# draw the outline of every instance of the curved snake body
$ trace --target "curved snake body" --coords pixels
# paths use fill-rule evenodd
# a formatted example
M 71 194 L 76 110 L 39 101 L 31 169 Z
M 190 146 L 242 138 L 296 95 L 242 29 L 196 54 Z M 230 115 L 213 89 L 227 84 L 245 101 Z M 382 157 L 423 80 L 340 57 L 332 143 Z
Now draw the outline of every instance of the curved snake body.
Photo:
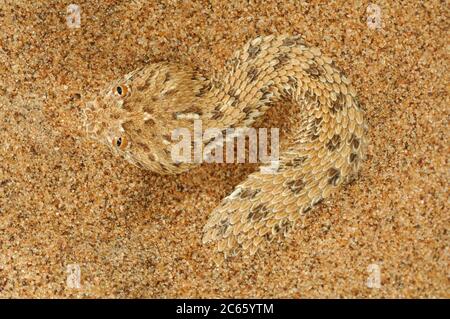
M 301 36 L 261 36 L 249 42 L 228 61 L 224 70 L 209 79 L 184 66 L 167 63 L 154 63 L 132 72 L 108 86 L 102 94 L 87 105 L 85 112 L 85 125 L 89 134 L 135 165 L 163 174 L 181 173 L 197 164 L 174 162 L 171 157 L 171 131 L 181 127 L 192 127 L 193 120 L 202 120 L 203 129 L 210 128 L 251 127 L 268 109 L 276 100 L 285 99 L 302 108 L 303 120 L 294 132 L 294 144 L 281 153 L 278 170 L 272 174 L 253 173 L 215 208 L 204 228 L 203 243 L 216 242 L 218 250 L 230 254 L 242 248 L 254 254 L 261 245 L 279 234 L 285 234 L 300 217 L 346 182 L 355 177 L 365 155 L 367 126 L 353 86 L 328 57 L 324 56 L 318 48 L 308 46 Z M 204 147 L 214 142 L 203 140 Z

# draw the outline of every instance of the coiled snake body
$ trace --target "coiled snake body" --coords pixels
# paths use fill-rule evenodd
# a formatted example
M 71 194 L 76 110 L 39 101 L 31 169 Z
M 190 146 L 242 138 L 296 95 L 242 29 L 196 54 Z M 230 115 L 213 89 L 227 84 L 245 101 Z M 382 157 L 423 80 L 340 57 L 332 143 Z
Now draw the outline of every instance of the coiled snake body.
M 280 154 L 279 168 L 273 174 L 253 173 L 222 201 L 212 213 L 204 228 L 203 243 L 216 242 L 218 251 L 233 253 L 242 248 L 253 254 L 266 241 L 279 234 L 285 234 L 295 221 L 344 183 L 356 176 L 364 156 L 366 147 L 364 111 L 360 108 L 355 91 L 349 80 L 337 69 L 331 59 L 321 54 L 318 48 L 308 46 L 301 36 L 261 36 L 249 42 L 228 61 L 224 70 L 209 80 L 185 66 L 168 63 L 154 63 L 132 72 L 108 86 L 95 100 L 88 103 L 85 112 L 85 127 L 89 134 L 135 165 L 163 174 L 181 173 L 196 164 L 174 162 L 171 156 L 171 134 L 175 129 L 192 127 L 193 120 L 201 120 L 204 128 L 251 127 L 254 122 L 265 113 L 275 100 L 288 99 L 301 108 L 304 115 L 302 122 L 295 130 L 295 143 Z M 203 140 L 204 146 L 210 141 Z

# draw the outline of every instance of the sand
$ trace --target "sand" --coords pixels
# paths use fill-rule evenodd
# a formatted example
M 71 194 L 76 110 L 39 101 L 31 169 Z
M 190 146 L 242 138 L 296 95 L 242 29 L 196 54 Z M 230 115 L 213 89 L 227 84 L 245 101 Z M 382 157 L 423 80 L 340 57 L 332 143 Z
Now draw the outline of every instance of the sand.
M 207 297 L 274 297 L 299 298 L 322 297 L 450 297 L 448 245 L 449 241 L 449 130 L 448 61 L 449 9 L 444 1 L 410 1 L 399 4 L 389 1 L 375 1 L 381 11 L 381 24 L 367 23 L 367 1 L 304 2 L 202 1 L 179 3 L 175 1 L 74 1 L 82 10 L 80 28 L 69 28 L 66 22 L 68 1 L 48 1 L 2 0 L 0 8 L 0 297 L 122 297 L 126 298 Z M 300 33 L 334 59 L 354 83 L 370 124 L 370 148 L 359 179 L 322 204 L 284 241 L 274 243 L 254 256 L 240 256 L 216 266 L 212 247 L 201 245 L 201 231 L 212 208 L 255 168 L 247 165 L 205 165 L 179 176 L 160 176 L 134 167 L 84 136 L 80 115 L 83 104 L 112 80 L 150 61 L 170 60 L 197 66 L 207 73 L 221 68 L 228 57 L 248 40 L 259 34 Z M 368 285 L 366 281 L 376 278 L 378 271 L 381 279 L 378 285 Z M 80 273 L 79 285 L 72 281 Z

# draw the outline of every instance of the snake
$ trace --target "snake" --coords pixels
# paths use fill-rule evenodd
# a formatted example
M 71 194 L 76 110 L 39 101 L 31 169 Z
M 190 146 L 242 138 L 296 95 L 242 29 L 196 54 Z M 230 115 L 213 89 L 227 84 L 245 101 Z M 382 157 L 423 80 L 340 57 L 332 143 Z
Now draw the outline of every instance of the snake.
M 287 101 L 294 107 L 300 108 L 301 120 L 293 129 L 293 143 L 279 153 L 277 169 L 268 174 L 260 170 L 252 173 L 221 201 L 209 216 L 202 233 L 202 243 L 215 245 L 215 250 L 229 257 L 243 251 L 253 256 L 264 243 L 270 243 L 275 238 L 283 238 L 289 234 L 299 219 L 310 213 L 313 208 L 359 175 L 361 164 L 366 156 L 368 126 L 354 86 L 333 61 L 317 47 L 309 45 L 303 36 L 286 34 L 259 36 L 250 40 L 227 60 L 221 70 L 215 71 L 209 78 L 193 67 L 180 63 L 164 61 L 149 63 L 111 82 L 83 106 L 83 125 L 89 137 L 107 146 L 114 154 L 139 167 L 161 175 L 178 174 L 185 172 L 202 163 L 193 161 L 174 161 L 172 155 L 174 131 L 180 128 L 192 128 L 194 121 L 201 121 L 203 128 L 216 128 L 222 131 L 231 128 L 249 128 L 279 101 Z M 227 140 L 201 138 L 200 143 L 203 147 L 223 145 Z

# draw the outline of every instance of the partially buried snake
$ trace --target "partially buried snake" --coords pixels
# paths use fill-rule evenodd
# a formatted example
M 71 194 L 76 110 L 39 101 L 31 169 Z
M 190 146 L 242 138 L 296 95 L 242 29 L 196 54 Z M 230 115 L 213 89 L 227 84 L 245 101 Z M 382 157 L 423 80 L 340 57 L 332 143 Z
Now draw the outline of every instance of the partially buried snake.
M 339 71 L 330 58 L 323 56 L 318 48 L 308 46 L 302 36 L 272 36 L 258 37 L 249 42 L 228 61 L 223 71 L 208 79 L 186 66 L 164 62 L 150 64 L 132 72 L 108 86 L 95 100 L 87 103 L 84 113 L 85 128 L 90 136 L 103 143 L 135 165 L 162 174 L 174 174 L 183 172 L 197 164 L 174 162 L 171 156 L 171 132 L 181 127 L 191 128 L 194 120 L 200 119 L 204 128 L 250 127 L 267 111 L 274 101 L 286 99 L 302 108 L 303 119 L 294 132 L 295 143 L 280 154 L 278 170 L 272 174 L 254 172 L 215 208 L 203 230 L 203 243 L 216 242 L 218 250 L 229 255 L 237 252 L 242 248 L 253 254 L 265 242 L 280 234 L 286 234 L 296 220 L 342 185 L 355 177 L 365 156 L 367 126 L 354 89 L 349 80 Z M 204 147 L 211 141 L 203 140 Z

